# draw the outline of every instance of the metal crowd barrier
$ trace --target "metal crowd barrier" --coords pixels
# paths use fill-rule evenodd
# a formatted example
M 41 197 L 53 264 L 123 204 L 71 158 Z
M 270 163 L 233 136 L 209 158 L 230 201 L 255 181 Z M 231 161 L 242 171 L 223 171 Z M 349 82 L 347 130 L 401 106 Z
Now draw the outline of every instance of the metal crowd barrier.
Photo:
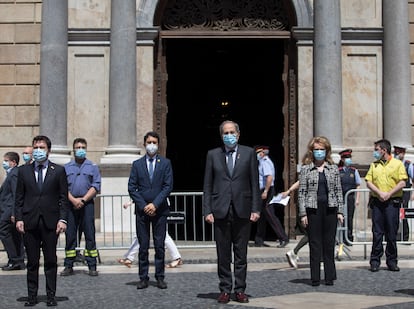
M 371 250 L 372 240 L 372 230 L 371 211 L 368 205 L 369 201 L 370 189 L 353 189 L 348 191 L 344 197 L 344 225 L 342 226 L 338 225 L 337 230 L 337 240 L 341 243 L 349 243 L 353 245 L 364 245 L 364 256 L 367 257 L 367 251 Z M 400 244 L 413 244 L 412 234 L 413 228 L 412 223 L 410 219 L 414 217 L 413 201 L 410 199 L 407 210 L 403 211 L 403 205 L 401 204 L 399 232 L 399 238 L 402 239 L 396 242 Z M 354 241 L 349 240 L 347 235 L 348 227 L 347 215 L 348 205 L 348 197 L 351 193 L 356 195 L 358 191 L 360 195 L 359 204 L 355 206 L 355 210 L 353 222 L 353 229 Z M 403 222 L 402 213 L 406 214 L 405 218 L 408 219 L 409 232 L 408 241 L 403 241 L 404 237 L 402 220 Z M 413 188 L 403 188 L 404 192 L 409 191 L 412 196 Z
M 173 192 L 170 197 L 170 206 L 172 214 L 169 219 L 168 231 L 171 236 L 176 242 L 179 248 L 192 247 L 210 247 L 215 246 L 213 226 L 205 223 L 202 213 L 202 204 L 203 192 Z M 126 209 L 122 208 L 124 204 L 130 202 L 129 195 L 98 195 L 95 200 L 96 220 L 96 233 L 97 247 L 100 249 L 125 249 L 129 247 L 136 235 L 135 226 L 134 204 Z M 370 189 L 355 189 L 349 191 L 345 196 L 344 214 L 345 218 L 343 227 L 338 225 L 337 230 L 337 240 L 341 243 L 350 243 L 353 245 L 364 245 L 365 256 L 372 243 L 372 235 L 370 213 L 368 205 Z M 348 228 L 347 215 L 347 198 L 349 194 L 355 194 L 360 192 L 359 204 L 355 208 L 353 224 L 353 230 L 354 239 L 352 243 L 348 238 L 347 233 Z M 412 221 L 408 220 L 409 226 L 409 241 L 399 241 L 399 243 L 414 243 L 412 236 Z M 65 241 L 62 235 L 57 246 L 60 250 L 64 249 Z M 414 209 L 407 211 L 407 218 L 414 218 Z M 82 238 L 79 248 L 84 247 L 84 241 Z M 409 201 L 409 208 L 412 208 L 412 201 Z M 413 189 L 404 189 L 404 191 L 413 191 Z M 402 233 L 402 224 L 400 224 L 401 235 Z
M 171 237 L 176 241 L 177 247 L 181 248 L 192 247 L 215 247 L 214 238 L 213 226 L 209 224 L 205 223 L 202 213 L 202 192 L 172 192 L 169 199 L 170 203 L 171 214 L 168 218 L 168 231 Z M 133 241 L 136 235 L 135 226 L 134 203 L 124 210 L 123 204 L 130 203 L 130 197 L 127 195 L 98 195 L 95 199 L 95 214 L 96 240 L 98 249 L 127 249 Z M 64 236 L 61 236 L 58 243 L 58 250 L 64 250 L 65 242 Z M 77 249 L 83 249 L 84 245 L 84 238 L 81 238 L 81 242 L 78 244 Z

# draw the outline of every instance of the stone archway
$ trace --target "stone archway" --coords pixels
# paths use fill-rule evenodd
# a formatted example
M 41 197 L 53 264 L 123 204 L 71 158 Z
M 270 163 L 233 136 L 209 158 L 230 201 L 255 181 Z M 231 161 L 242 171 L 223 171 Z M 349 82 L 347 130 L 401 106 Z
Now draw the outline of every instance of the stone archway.
M 168 133 L 166 129 L 167 116 L 166 91 L 167 76 L 164 48 L 165 40 L 175 38 L 207 38 L 218 37 L 227 39 L 242 38 L 281 39 L 285 40 L 285 50 L 283 76 L 284 91 L 283 106 L 283 120 L 285 124 L 283 135 L 283 155 L 284 159 L 283 176 L 285 188 L 296 180 L 297 152 L 297 133 L 296 70 L 294 62 L 296 50 L 291 35 L 292 27 L 299 24 L 306 25 L 311 24 L 310 4 L 306 1 L 270 0 L 244 1 L 237 7 L 232 6 L 232 1 L 223 1 L 179 0 L 177 1 L 160 1 L 154 5 L 144 1 L 138 11 L 138 25 L 143 26 L 150 21 L 153 15 L 153 26 L 160 27 L 160 33 L 156 48 L 156 60 L 154 94 L 154 128 L 166 137 Z M 288 212 L 288 217 L 289 233 L 293 232 L 296 221 L 296 212 L 295 205 L 291 203 L 291 208 Z
M 297 135 L 295 130 L 296 126 L 296 104 L 294 72 L 294 62 L 288 60 L 294 58 L 295 52 L 292 43 L 290 30 L 295 21 L 291 14 L 285 12 L 293 12 L 290 6 L 286 7 L 287 1 L 244 1 L 235 6 L 233 1 L 211 1 L 207 7 L 205 1 L 178 0 L 164 4 L 163 9 L 155 20 L 155 24 L 159 25 L 161 29 L 157 52 L 156 83 L 154 109 L 154 127 L 161 132 L 161 136 L 169 136 L 167 149 L 172 149 L 178 141 L 171 138 L 172 133 L 168 129 L 168 121 L 167 112 L 170 108 L 169 115 L 173 114 L 170 106 L 173 94 L 168 91 L 168 75 L 166 57 L 170 40 L 209 40 L 223 48 L 220 39 L 240 44 L 240 40 L 254 44 L 258 44 L 264 41 L 273 42 L 280 42 L 275 51 L 282 50 L 280 58 L 281 66 L 279 73 L 274 73 L 280 75 L 279 98 L 270 95 L 261 99 L 276 102 L 282 102 L 278 108 L 266 106 L 262 108 L 275 115 L 274 119 L 279 128 L 274 133 L 267 135 L 264 141 L 256 137 L 247 138 L 251 146 L 256 143 L 268 143 L 274 151 L 273 158 L 278 165 L 278 190 L 282 190 L 296 180 L 296 172 L 297 156 L 296 145 Z M 209 120 L 200 119 L 201 122 L 205 121 L 205 127 L 213 126 L 212 133 L 208 130 L 204 131 L 204 136 L 215 135 L 215 130 L 223 118 L 213 118 Z M 295 223 L 291 219 L 290 213 L 296 215 L 296 209 L 289 211 L 289 220 L 284 220 L 292 230 Z M 202 172 L 203 158 L 199 157 L 197 161 L 199 169 L 192 176 L 196 177 Z M 258 122 L 262 119 L 268 123 L 273 120 L 266 118 L 258 113 L 252 120 Z M 168 153 L 174 162 L 178 150 L 176 148 Z M 240 117 L 237 112 L 227 114 L 233 117 Z M 217 146 L 217 141 L 211 141 L 212 147 Z M 261 48 L 267 49 L 272 47 L 265 44 Z M 240 45 L 242 49 L 248 49 L 248 45 Z M 181 167 L 180 162 L 175 162 L 175 166 Z M 178 190 L 182 189 L 178 180 Z M 204 153 L 206 148 L 199 151 Z M 276 78 L 274 84 L 279 82 Z M 179 100 L 185 101 L 185 97 Z M 196 184 L 197 180 L 191 183 Z

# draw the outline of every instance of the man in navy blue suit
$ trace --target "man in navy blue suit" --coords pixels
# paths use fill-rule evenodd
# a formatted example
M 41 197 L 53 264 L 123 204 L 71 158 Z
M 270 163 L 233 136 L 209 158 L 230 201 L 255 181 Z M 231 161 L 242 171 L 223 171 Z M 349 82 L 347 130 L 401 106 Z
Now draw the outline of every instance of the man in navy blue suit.
M 228 303 L 233 286 L 233 282 L 231 266 L 233 250 L 234 262 L 234 283 L 235 301 L 242 303 L 248 303 L 248 297 L 245 293 L 247 269 L 247 250 L 250 233 L 251 222 L 255 222 L 259 219 L 261 210 L 261 200 L 259 184 L 258 162 L 253 148 L 237 144 L 240 134 L 239 125 L 232 121 L 224 121 L 220 126 L 220 134 L 224 145 L 208 151 L 206 161 L 203 194 L 203 212 L 206 222 L 213 224 L 218 258 L 218 270 L 220 295 L 218 299 L 218 303 Z
M 137 285 L 137 289 L 143 289 L 148 287 L 149 275 L 148 277 L 149 263 L 150 226 L 152 226 L 153 238 L 155 253 L 155 278 L 157 281 L 157 287 L 161 289 L 166 289 L 167 285 L 164 280 L 165 274 L 165 242 L 167 222 L 167 217 L 169 213 L 169 208 L 167 199 L 173 188 L 173 173 L 170 160 L 158 154 L 159 136 L 156 132 L 148 132 L 144 137 L 144 146 L 146 150 L 146 155 L 139 159 L 133 162 L 128 183 L 128 190 L 131 198 L 135 204 L 136 226 L 137 235 L 140 246 L 138 255 L 139 259 L 139 276 L 140 280 Z

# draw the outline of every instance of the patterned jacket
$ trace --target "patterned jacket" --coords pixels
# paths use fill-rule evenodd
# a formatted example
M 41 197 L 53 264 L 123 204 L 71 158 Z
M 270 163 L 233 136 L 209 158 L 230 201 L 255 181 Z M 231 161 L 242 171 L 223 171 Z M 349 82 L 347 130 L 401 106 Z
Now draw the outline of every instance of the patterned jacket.
M 299 190 L 298 194 L 299 210 L 299 216 L 301 217 L 306 215 L 306 208 L 318 208 L 317 200 L 318 184 L 319 173 L 317 168 L 313 163 L 306 165 L 302 165 L 299 177 Z M 338 213 L 343 213 L 343 196 L 339 171 L 337 165 L 326 162 L 325 161 L 324 172 L 327 181 L 328 191 L 328 203 L 329 207 L 334 207 L 338 209 Z

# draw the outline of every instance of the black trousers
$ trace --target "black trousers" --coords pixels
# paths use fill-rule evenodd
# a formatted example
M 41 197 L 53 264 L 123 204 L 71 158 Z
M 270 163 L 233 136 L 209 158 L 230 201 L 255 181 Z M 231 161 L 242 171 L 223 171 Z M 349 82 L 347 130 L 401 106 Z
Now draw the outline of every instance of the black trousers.
M 68 211 L 67 228 L 65 235 L 66 237 L 66 244 L 65 248 L 66 256 L 64 262 L 64 267 L 73 267 L 76 257 L 76 248 L 78 244 L 78 237 L 80 238 L 82 232 L 84 233 L 86 245 L 85 246 L 85 259 L 90 269 L 95 269 L 97 264 L 97 251 L 95 237 L 95 225 L 94 204 L 93 202 L 89 202 L 82 208 L 78 210 L 73 209 L 73 207 Z
M 10 216 L 2 216 L 0 222 L 0 238 L 7 253 L 8 257 L 8 264 L 24 266 L 24 251 L 23 238 L 22 234 L 17 231 L 15 224 L 10 221 Z
M 351 193 L 353 194 L 349 194 L 347 200 L 347 223 L 348 227 L 347 234 L 347 239 L 352 242 L 354 241 L 353 232 L 353 222 L 355 210 L 355 193 Z
M 389 268 L 397 265 L 397 243 L 396 241 L 399 223 L 399 210 L 401 201 L 397 200 L 389 200 L 385 202 L 382 202 L 374 198 L 371 204 L 372 212 L 372 223 L 373 239 L 370 263 L 373 266 L 380 266 L 381 258 L 384 252 L 383 244 L 384 236 L 387 243 L 385 251 L 386 257 L 386 263 Z
M 230 211 L 225 219 L 215 219 L 214 227 L 218 264 L 219 288 L 221 292 L 231 293 L 233 286 L 233 279 L 231 267 L 232 259 L 232 250 L 234 257 L 234 292 L 244 292 L 246 288 L 247 264 L 247 251 L 249 238 L 250 234 L 251 224 L 249 219 L 244 219 L 233 215 L 234 211 Z
M 38 292 L 39 271 L 40 259 L 40 249 L 42 249 L 44 260 L 44 271 L 46 279 L 46 290 L 47 294 L 56 293 L 57 268 L 57 260 L 56 249 L 58 236 L 55 229 L 49 230 L 43 222 L 43 218 L 41 216 L 37 228 L 25 231 L 24 238 L 24 243 L 26 248 L 27 258 L 27 280 L 28 296 L 37 296 Z
M 284 229 L 282 224 L 277 216 L 276 217 L 275 210 L 276 204 L 269 204 L 269 201 L 273 198 L 274 194 L 274 187 L 270 187 L 266 200 L 262 200 L 262 212 L 260 217 L 257 223 L 257 229 L 255 237 L 255 243 L 262 246 L 265 239 L 266 233 L 266 225 L 269 224 L 275 233 L 279 241 L 288 241 L 289 239 Z M 260 191 L 263 192 L 263 190 Z
M 326 281 L 332 281 L 336 279 L 336 271 L 334 258 L 335 242 L 337 223 L 337 209 L 328 207 L 328 205 L 320 202 L 317 209 L 307 208 L 308 230 L 310 253 L 310 259 L 311 279 L 314 283 L 320 281 L 320 262 L 323 261 L 324 267 L 324 277 Z
M 140 245 L 138 254 L 139 270 L 139 276 L 140 280 L 149 280 L 148 271 L 149 273 L 149 258 L 150 236 L 150 229 L 152 226 L 152 233 L 155 252 L 154 262 L 155 264 L 155 277 L 157 280 L 164 279 L 165 275 L 165 241 L 167 225 L 167 216 L 163 215 L 149 216 L 142 213 L 140 214 L 136 214 L 136 225 L 137 237 Z

